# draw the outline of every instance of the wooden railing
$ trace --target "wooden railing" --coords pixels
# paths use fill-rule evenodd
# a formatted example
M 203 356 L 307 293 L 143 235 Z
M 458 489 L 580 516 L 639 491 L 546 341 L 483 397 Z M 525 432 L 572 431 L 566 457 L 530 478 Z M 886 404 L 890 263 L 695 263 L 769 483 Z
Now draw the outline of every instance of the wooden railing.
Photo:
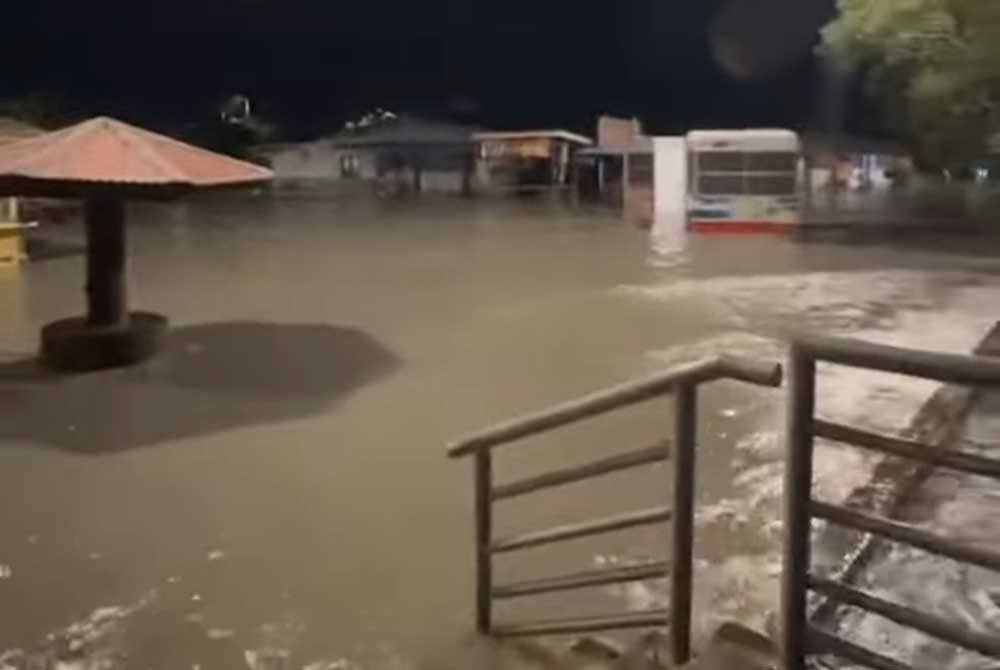
M 817 360 L 971 386 L 1000 387 L 1000 359 L 980 356 L 962 356 L 901 349 L 846 339 L 812 336 L 799 338 L 792 345 L 789 361 L 787 456 L 785 491 L 785 515 L 786 537 L 784 561 L 782 653 L 787 670 L 805 670 L 808 655 L 828 654 L 880 670 L 910 670 L 907 665 L 813 627 L 810 622 L 809 591 L 837 603 L 859 608 L 949 643 L 994 658 L 1000 658 L 1000 638 L 969 629 L 966 624 L 950 621 L 892 602 L 834 580 L 811 574 L 811 521 L 815 518 L 843 527 L 875 535 L 965 563 L 1000 572 L 1000 554 L 981 547 L 948 539 L 890 520 L 812 499 L 814 437 L 818 437 L 962 472 L 1000 479 L 1000 461 L 977 455 L 950 451 L 903 439 L 881 435 L 815 418 L 815 371 Z
M 477 588 L 477 630 L 500 637 L 573 633 L 617 629 L 670 626 L 672 651 L 676 664 L 690 659 L 697 389 L 701 384 L 721 379 L 737 380 L 773 388 L 781 384 L 781 366 L 732 357 L 716 357 L 680 366 L 650 378 L 614 387 L 554 407 L 540 413 L 524 416 L 463 438 L 449 445 L 450 458 L 474 457 Z M 495 447 L 668 394 L 674 394 L 673 448 L 658 446 L 621 454 L 580 466 L 571 467 L 504 484 L 494 483 L 492 461 Z M 505 538 L 493 538 L 493 502 L 670 459 L 673 455 L 673 506 L 655 507 Z M 494 586 L 492 574 L 492 557 L 497 554 L 656 523 L 672 520 L 672 559 Z M 520 624 L 495 624 L 492 619 L 492 604 L 495 600 L 670 576 L 672 583 L 671 610 L 655 610 L 581 619 L 572 619 Z

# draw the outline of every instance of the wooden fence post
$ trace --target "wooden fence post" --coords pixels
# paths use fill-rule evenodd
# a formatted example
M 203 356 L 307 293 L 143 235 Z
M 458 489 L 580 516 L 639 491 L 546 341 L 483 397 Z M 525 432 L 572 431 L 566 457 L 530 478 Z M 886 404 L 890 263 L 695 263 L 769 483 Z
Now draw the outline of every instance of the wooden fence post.
M 693 384 L 683 384 L 675 390 L 674 413 L 673 521 L 672 602 L 671 642 L 674 663 L 679 666 L 689 662 L 691 655 L 691 625 L 693 562 L 694 503 L 696 459 L 697 389 Z
M 489 634 L 492 628 L 491 615 L 492 567 L 491 547 L 492 537 L 492 462 L 490 449 L 480 449 L 475 456 L 475 492 L 477 588 L 477 629 L 482 634 Z

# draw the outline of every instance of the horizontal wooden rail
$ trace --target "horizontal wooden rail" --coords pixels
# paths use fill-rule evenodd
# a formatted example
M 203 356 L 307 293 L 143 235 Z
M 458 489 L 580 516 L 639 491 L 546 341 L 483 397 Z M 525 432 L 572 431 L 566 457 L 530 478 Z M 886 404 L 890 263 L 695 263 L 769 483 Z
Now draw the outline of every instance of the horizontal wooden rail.
M 499 637 L 576 634 L 609 630 L 621 630 L 634 628 L 663 627 L 667 625 L 670 615 L 669 610 L 647 610 L 647 611 L 618 615 L 567 619 L 515 624 L 499 624 L 494 627 L 493 634 Z
M 838 638 L 825 632 L 812 628 L 807 632 L 812 653 L 833 655 L 861 665 L 879 670 L 914 670 L 911 666 L 859 646 L 846 640 Z
M 463 457 L 480 450 L 521 439 L 662 395 L 682 385 L 692 385 L 723 378 L 728 378 L 771 387 L 779 386 L 781 382 L 781 365 L 774 363 L 766 363 L 735 357 L 714 357 L 679 366 L 645 379 L 620 385 L 560 404 L 541 412 L 521 416 L 459 439 L 448 446 L 448 455 L 452 458 Z
M 714 358 L 715 372 L 708 381 L 728 379 L 729 380 L 740 381 L 754 385 L 775 388 L 780 387 L 783 379 L 783 369 L 780 363 L 759 360 L 747 357 L 724 354 Z
M 813 590 L 829 597 L 841 603 L 863 609 L 951 644 L 994 658 L 1000 658 L 1000 637 L 980 633 L 930 615 L 882 599 L 832 580 L 808 574 L 808 586 Z
M 972 474 L 981 475 L 1000 479 L 1000 461 L 972 454 L 937 448 L 908 440 L 881 435 L 827 421 L 815 419 L 812 428 L 814 436 L 820 437 L 934 465 Z
M 648 378 L 599 391 L 538 412 L 518 417 L 456 440 L 448 445 L 449 458 L 475 456 L 477 627 L 481 633 L 499 635 L 533 635 L 574 633 L 621 628 L 662 627 L 667 625 L 667 612 L 644 612 L 619 616 L 503 626 L 492 625 L 492 600 L 671 576 L 674 619 L 671 623 L 671 644 L 674 663 L 681 666 L 690 660 L 693 514 L 697 396 L 698 385 L 725 378 L 770 387 L 781 386 L 782 366 L 738 357 L 718 356 L 681 365 Z M 677 519 L 670 507 L 657 507 L 528 533 L 493 540 L 492 519 L 493 505 L 499 501 L 669 459 L 673 449 L 666 443 L 501 484 L 493 482 L 492 448 L 658 397 L 674 393 L 674 445 L 678 453 L 673 472 L 673 496 Z M 611 568 L 493 587 L 492 575 L 493 555 L 548 544 L 673 520 L 673 561 Z
M 667 521 L 671 518 L 671 510 L 667 507 L 655 507 L 615 516 L 600 518 L 576 524 L 560 526 L 495 541 L 490 547 L 491 553 L 504 553 L 565 540 L 573 539 Z
M 1000 554 L 975 546 L 957 542 L 887 519 L 874 517 L 844 508 L 815 501 L 811 502 L 811 514 L 816 518 L 822 519 L 860 531 L 879 535 L 956 561 L 968 563 L 991 570 L 1000 572 Z
M 671 450 L 666 446 L 653 446 L 580 465 L 550 472 L 530 478 L 493 487 L 492 500 L 500 500 L 523 495 L 540 490 L 551 488 L 607 474 L 667 460 L 670 456 Z
M 914 441 L 881 435 L 816 418 L 816 368 L 819 361 L 967 386 L 1000 388 L 1000 358 L 980 355 L 968 356 L 905 349 L 844 338 L 805 334 L 792 338 L 789 354 L 785 484 L 785 535 L 782 610 L 785 622 L 780 653 L 788 670 L 807 670 L 807 655 L 826 652 L 880 670 L 909 670 L 906 665 L 810 627 L 809 589 L 828 598 L 828 602 L 862 609 L 951 644 L 1000 659 L 1000 639 L 877 597 L 836 580 L 811 575 L 811 521 L 815 518 L 908 545 L 968 564 L 1000 571 L 1000 555 L 891 520 L 812 500 L 815 437 L 823 438 L 958 471 L 1000 479 L 1000 463 L 977 455 L 928 446 Z
M 668 561 L 656 561 L 634 565 L 607 568 L 558 577 L 539 579 L 495 587 L 492 592 L 493 597 L 497 599 L 513 598 L 551 592 L 568 590 L 666 577 L 670 571 Z
M 943 382 L 967 385 L 1000 385 L 1000 360 L 995 357 L 962 355 L 906 349 L 854 339 L 820 335 L 808 334 L 795 337 L 795 346 L 800 353 L 814 359 L 850 366 L 931 379 Z

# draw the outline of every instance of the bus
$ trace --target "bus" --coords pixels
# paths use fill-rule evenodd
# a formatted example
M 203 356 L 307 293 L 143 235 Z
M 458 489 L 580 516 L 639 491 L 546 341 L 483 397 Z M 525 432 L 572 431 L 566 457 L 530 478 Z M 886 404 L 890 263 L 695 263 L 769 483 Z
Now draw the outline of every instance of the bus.
M 801 199 L 799 187 L 801 144 L 796 132 L 782 129 L 747 129 L 743 130 L 710 130 L 692 131 L 686 136 L 689 180 L 687 202 L 687 226 L 690 231 L 712 233 L 793 232 L 801 221 Z

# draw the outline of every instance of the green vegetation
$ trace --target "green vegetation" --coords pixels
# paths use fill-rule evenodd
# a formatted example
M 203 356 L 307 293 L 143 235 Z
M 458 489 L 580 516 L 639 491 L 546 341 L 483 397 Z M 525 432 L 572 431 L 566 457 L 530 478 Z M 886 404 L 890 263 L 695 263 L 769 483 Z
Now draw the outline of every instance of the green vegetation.
M 839 16 L 823 30 L 823 53 L 849 68 L 860 68 L 865 72 L 867 90 L 878 98 L 885 113 L 886 126 L 911 142 L 921 163 L 940 167 L 957 166 L 982 153 L 989 136 L 1000 131 L 1000 3 L 995 0 L 838 0 Z
M 60 100 L 53 96 L 40 93 L 34 93 L 18 97 L 0 99 L 0 117 L 7 117 L 45 128 L 49 128 L 63 125 L 72 117 L 65 112 L 64 107 Z

